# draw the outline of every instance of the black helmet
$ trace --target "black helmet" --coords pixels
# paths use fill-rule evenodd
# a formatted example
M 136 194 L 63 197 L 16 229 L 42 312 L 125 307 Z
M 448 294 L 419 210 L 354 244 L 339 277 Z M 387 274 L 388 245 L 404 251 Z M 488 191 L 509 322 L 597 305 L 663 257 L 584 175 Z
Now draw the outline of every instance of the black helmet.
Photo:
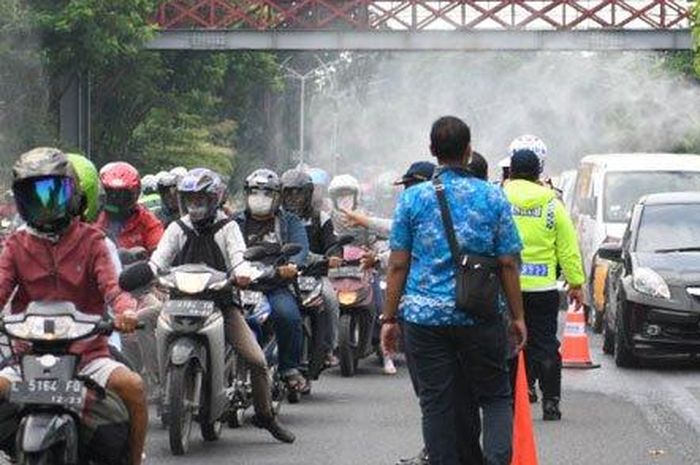
M 273 171 L 268 169 L 258 169 L 251 173 L 246 179 L 244 185 L 246 200 L 247 211 L 255 216 L 267 216 L 272 214 L 279 208 L 281 188 L 279 176 Z
M 303 171 L 296 169 L 287 170 L 281 177 L 282 191 L 282 204 L 285 209 L 301 217 L 307 217 L 311 215 L 312 211 L 312 201 L 314 189 L 313 181 L 310 175 Z
M 13 168 L 13 180 L 12 189 L 19 214 L 28 225 L 42 232 L 49 233 L 58 233 L 64 230 L 78 213 L 75 174 L 68 158 L 60 149 L 43 147 L 34 149 L 21 155 Z
M 171 172 L 161 172 L 157 178 L 157 191 L 160 196 L 162 205 L 165 209 L 166 213 L 170 215 L 179 214 L 178 191 L 178 184 L 182 177 Z
M 191 170 L 179 181 L 178 188 L 180 207 L 183 213 L 188 213 L 194 225 L 205 225 L 211 223 L 215 219 L 225 188 L 220 176 L 212 170 L 205 168 L 196 168 Z

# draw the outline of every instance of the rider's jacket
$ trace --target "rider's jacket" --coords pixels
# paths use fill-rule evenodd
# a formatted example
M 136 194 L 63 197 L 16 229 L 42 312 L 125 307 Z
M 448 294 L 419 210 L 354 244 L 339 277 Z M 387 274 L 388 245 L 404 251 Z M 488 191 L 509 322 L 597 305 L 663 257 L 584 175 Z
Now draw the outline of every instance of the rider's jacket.
M 275 216 L 269 220 L 259 221 L 253 218 L 246 212 L 240 212 L 235 216 L 235 220 L 239 226 L 247 247 L 262 243 L 273 243 L 286 244 L 291 243 L 298 244 L 303 248 L 300 252 L 290 258 L 290 262 L 299 265 L 304 264 L 309 252 L 309 246 L 307 234 L 303 224 L 299 218 L 295 215 L 280 208 Z
M 113 234 L 118 247 L 128 249 L 136 247 L 143 247 L 150 253 L 155 249 L 163 233 L 163 226 L 160 220 L 151 212 L 142 205 L 137 205 L 131 216 L 123 222 L 117 222 L 110 219 L 106 212 L 101 212 L 95 224 L 109 234 Z
M 11 313 L 23 313 L 31 301 L 71 301 L 80 312 L 104 315 L 106 305 L 110 305 L 116 314 L 136 309 L 136 303 L 132 297 L 119 288 L 117 274 L 102 231 L 88 224 L 75 220 L 61 236 L 51 237 L 34 232 L 28 228 L 23 228 L 12 234 L 7 240 L 0 256 L 0 306 L 4 306 L 12 297 Z M 96 358 L 109 356 L 107 337 L 99 337 L 74 343 L 70 348 L 71 352 L 82 354 L 82 364 Z
M 218 211 L 215 220 L 210 226 L 199 230 L 194 227 L 188 215 L 170 224 L 165 231 L 159 244 L 149 260 L 160 271 L 167 271 L 170 267 L 188 263 L 203 263 L 215 269 L 225 272 L 230 272 L 238 265 L 243 262 L 243 256 L 246 246 L 237 223 L 229 219 L 222 211 Z
M 510 180 L 504 187 L 505 193 L 512 206 L 512 213 L 524 247 L 521 254 L 521 287 L 523 291 L 538 291 L 553 290 L 557 288 L 557 264 L 561 267 L 567 283 L 573 286 L 580 286 L 584 281 L 583 268 L 575 230 L 571 220 L 562 203 L 556 198 L 556 194 L 551 188 L 525 180 Z
M 326 250 L 336 242 L 336 237 L 333 224 L 330 215 L 322 211 L 314 211 L 310 217 L 301 219 L 305 227 L 308 239 L 310 253 L 320 255 L 324 254 Z

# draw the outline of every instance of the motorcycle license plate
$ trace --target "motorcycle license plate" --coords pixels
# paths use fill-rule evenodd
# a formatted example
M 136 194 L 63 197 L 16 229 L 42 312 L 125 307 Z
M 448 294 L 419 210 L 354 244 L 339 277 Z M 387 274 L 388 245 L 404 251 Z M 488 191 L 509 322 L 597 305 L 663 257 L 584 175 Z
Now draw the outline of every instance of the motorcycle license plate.
M 165 311 L 171 316 L 194 317 L 207 317 L 213 313 L 214 309 L 214 303 L 210 301 L 198 300 L 169 300 L 165 306 Z
M 85 389 L 82 381 L 76 380 L 37 379 L 33 380 L 12 383 L 9 399 L 11 403 L 30 405 L 59 405 L 67 407 L 82 408 L 85 398 Z
M 333 269 L 329 270 L 328 278 L 353 278 L 360 279 L 364 276 L 364 272 L 358 267 L 339 267 L 341 268 Z
M 315 279 L 311 277 L 300 277 L 298 282 L 299 288 L 302 291 L 311 291 L 315 289 L 317 283 L 316 279 Z

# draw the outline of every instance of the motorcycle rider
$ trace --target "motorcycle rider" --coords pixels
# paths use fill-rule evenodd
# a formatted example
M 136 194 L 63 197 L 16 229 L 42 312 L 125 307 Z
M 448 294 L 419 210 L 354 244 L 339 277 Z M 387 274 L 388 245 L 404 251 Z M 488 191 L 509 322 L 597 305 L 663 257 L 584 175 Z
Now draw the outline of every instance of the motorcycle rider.
M 280 373 L 290 389 L 305 393 L 310 392 L 310 383 L 304 378 L 299 369 L 301 359 L 302 321 L 299 307 L 288 285 L 288 281 L 297 278 L 297 267 L 305 263 L 308 253 L 308 240 L 304 226 L 297 216 L 281 208 L 281 185 L 279 177 L 274 171 L 267 169 L 259 169 L 252 172 L 246 179 L 244 185 L 246 209 L 235 216 L 248 248 L 263 243 L 284 244 L 291 243 L 298 244 L 303 248 L 297 255 L 290 257 L 290 264 L 278 267 L 278 275 L 284 282 L 276 289 L 266 292 L 266 296 L 270 303 L 280 352 L 279 363 Z
M 324 170 L 320 168 L 309 168 L 308 173 L 312 179 L 314 186 L 312 201 L 314 209 L 318 211 L 322 211 L 329 214 L 332 210 L 332 206 L 328 197 L 328 187 L 332 177 Z
M 526 135 L 513 140 L 509 149 L 511 155 L 510 180 L 504 187 L 505 194 L 512 205 L 513 216 L 523 244 L 521 272 L 521 284 L 526 325 L 530 336 L 525 347 L 531 400 L 536 400 L 535 381 L 538 379 L 543 398 L 543 420 L 555 421 L 562 419 L 559 406 L 561 394 L 561 358 L 557 336 L 557 321 L 559 310 L 559 293 L 557 287 L 557 267 L 561 267 L 568 286 L 569 297 L 579 310 L 582 305 L 582 285 L 584 281 L 583 267 L 574 226 L 563 204 L 557 199 L 554 191 L 540 182 L 547 150 L 543 141 L 536 136 Z
M 119 288 L 114 267 L 105 244 L 103 232 L 79 220 L 77 199 L 74 194 L 76 185 L 75 175 L 65 154 L 56 148 L 37 148 L 20 156 L 13 168 L 13 189 L 19 212 L 26 225 L 8 238 L 0 259 L 0 305 L 4 306 L 11 301 L 11 312 L 15 314 L 24 312 L 31 301 L 71 301 L 82 312 L 104 316 L 106 305 L 111 305 L 116 313 L 115 326 L 119 331 L 132 332 L 138 323 L 134 300 Z M 101 336 L 73 344 L 70 350 L 82 355 L 80 373 L 118 395 L 124 403 L 130 415 L 129 456 L 132 464 L 141 465 L 148 418 L 143 383 L 140 376 L 110 357 L 106 337 Z M 12 382 L 21 380 L 17 365 L 10 365 L 0 370 L 0 392 L 6 396 Z
M 140 204 L 145 206 L 150 211 L 157 213 L 161 207 L 161 200 L 157 190 L 157 178 L 153 174 L 144 175 L 141 181 L 142 191 L 138 201 Z
M 335 230 L 340 234 L 348 234 L 354 237 L 354 245 L 365 249 L 366 254 L 363 260 L 363 266 L 369 269 L 380 263 L 379 257 L 386 251 L 381 248 L 378 235 L 364 227 L 351 226 L 343 220 L 346 215 L 346 211 L 360 211 L 360 182 L 351 175 L 344 174 L 333 178 L 329 186 L 329 195 L 334 209 L 331 216 Z M 375 311 L 380 312 L 383 305 L 383 292 L 380 286 L 380 282 L 375 273 L 372 283 Z M 392 355 L 384 352 L 383 356 L 384 372 L 391 375 L 396 374 L 397 370 L 394 364 Z M 378 336 L 379 328 L 375 327 L 376 337 L 374 342 L 378 343 Z
M 104 193 L 104 203 L 103 210 L 98 217 L 96 225 L 101 228 L 115 241 L 119 249 L 127 251 L 142 248 L 150 255 L 157 245 L 163 233 L 163 226 L 154 214 L 138 203 L 141 187 L 140 176 L 135 167 L 125 162 L 111 162 L 102 167 L 99 173 Z M 159 387 L 157 357 L 153 349 L 155 345 L 155 329 L 161 304 L 152 291 L 139 296 L 139 319 L 145 323 L 145 329 L 136 334 L 122 337 L 125 353 L 132 358 L 135 364 L 143 367 L 149 386 L 149 396 L 151 401 L 159 400 L 158 385 Z
M 157 190 L 161 200 L 161 209 L 157 215 L 165 228 L 172 222 L 178 219 L 181 215 L 178 199 L 178 184 L 182 176 L 172 172 L 164 172 L 157 178 Z
M 282 189 L 282 205 L 285 210 L 298 216 L 305 226 L 309 244 L 310 257 L 314 255 L 323 257 L 324 254 L 337 240 L 330 216 L 322 211 L 315 209 L 313 203 L 314 185 L 311 176 L 307 173 L 298 169 L 293 169 L 285 172 L 281 177 Z M 333 353 L 337 345 L 337 331 L 339 315 L 339 306 L 335 292 L 328 278 L 323 277 L 323 298 L 325 311 L 318 315 L 326 321 L 326 345 L 327 353 L 326 366 L 334 366 L 339 363 Z M 329 267 L 336 268 L 342 264 L 341 250 L 329 257 Z
M 136 247 L 143 247 L 150 254 L 156 247 L 163 233 L 163 226 L 155 215 L 137 203 L 141 190 L 141 183 L 138 171 L 131 164 L 124 162 L 111 162 L 102 167 L 100 171 L 100 179 L 104 192 L 104 209 L 97 219 L 97 226 L 102 228 L 109 236 L 113 237 L 120 248 L 129 249 Z
M 179 182 L 178 189 L 181 207 L 185 215 L 168 226 L 159 244 L 149 260 L 155 272 L 166 272 L 170 267 L 191 263 L 203 263 L 217 270 L 235 275 L 235 268 L 242 262 L 246 246 L 237 223 L 224 214 L 220 207 L 221 199 L 226 187 L 217 173 L 205 168 L 196 168 L 189 171 Z M 234 307 L 231 292 L 224 291 L 219 297 L 225 322 L 226 340 L 245 361 L 250 370 L 256 416 L 254 421 L 257 426 L 267 429 L 277 440 L 290 443 L 295 440 L 294 435 L 280 424 L 273 412 L 271 396 L 270 377 L 264 354 L 248 325 L 240 309 Z

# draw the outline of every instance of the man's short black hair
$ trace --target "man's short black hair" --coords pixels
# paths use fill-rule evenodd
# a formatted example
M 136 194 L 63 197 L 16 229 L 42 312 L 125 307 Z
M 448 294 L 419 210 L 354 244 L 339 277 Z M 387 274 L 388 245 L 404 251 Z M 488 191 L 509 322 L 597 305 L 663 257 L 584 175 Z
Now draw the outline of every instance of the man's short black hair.
M 432 154 L 441 161 L 459 161 L 469 146 L 471 141 L 471 136 L 469 127 L 459 118 L 452 116 L 443 116 L 433 123 L 430 136 Z
M 488 180 L 488 163 L 484 157 L 480 153 L 473 151 L 471 155 L 471 158 L 467 166 L 467 167 L 475 177 L 484 180 Z

